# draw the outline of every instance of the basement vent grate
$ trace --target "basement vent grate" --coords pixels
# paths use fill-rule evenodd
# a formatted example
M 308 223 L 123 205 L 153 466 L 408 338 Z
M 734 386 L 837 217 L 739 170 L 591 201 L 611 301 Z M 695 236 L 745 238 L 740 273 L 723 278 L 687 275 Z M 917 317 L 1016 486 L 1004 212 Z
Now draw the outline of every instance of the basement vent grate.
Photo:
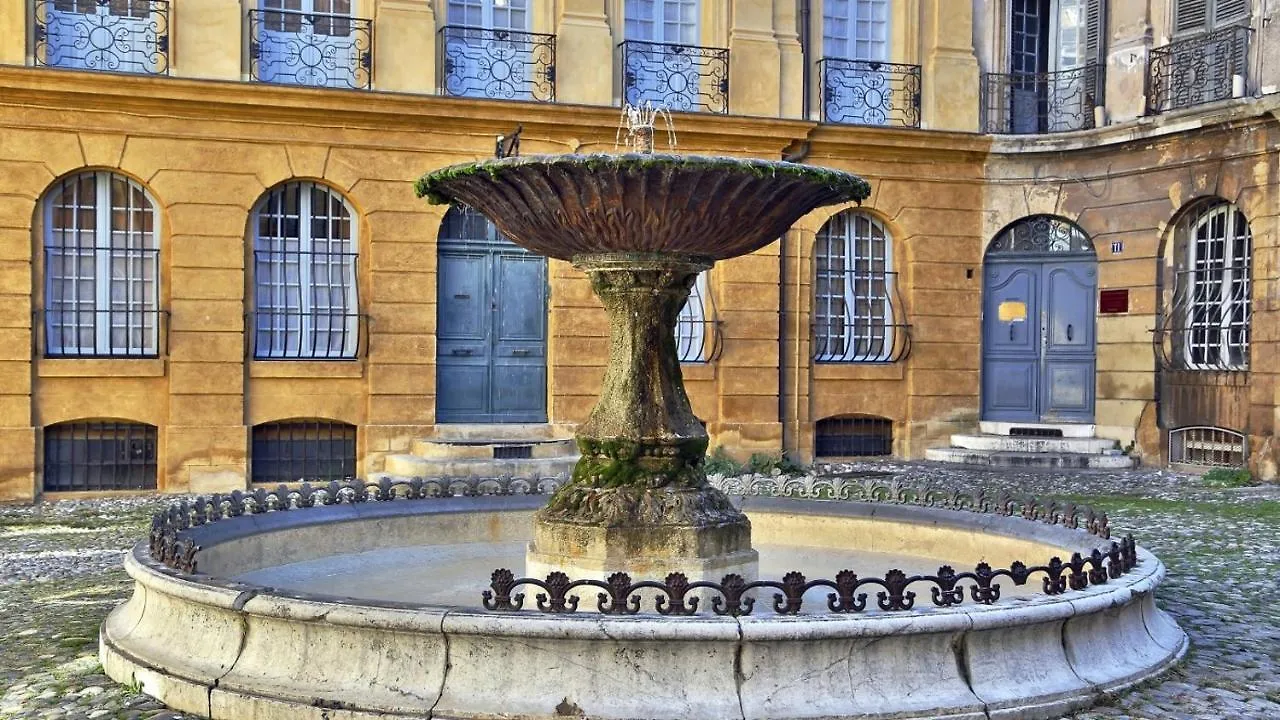
M 1048 428 L 1020 427 L 1011 427 L 1008 435 L 1015 437 L 1036 437 L 1059 438 L 1063 437 L 1062 429 Z
M 501 445 L 493 447 L 493 459 L 532 459 L 533 445 Z
M 815 429 L 815 457 L 832 457 L 887 456 L 892 454 L 892 421 L 886 418 L 870 416 L 846 416 L 818 420 Z
M 1169 460 L 1171 464 L 1178 464 L 1208 467 L 1245 467 L 1247 458 L 1245 435 L 1225 428 L 1198 426 L 1180 428 L 1171 431 L 1169 435 Z

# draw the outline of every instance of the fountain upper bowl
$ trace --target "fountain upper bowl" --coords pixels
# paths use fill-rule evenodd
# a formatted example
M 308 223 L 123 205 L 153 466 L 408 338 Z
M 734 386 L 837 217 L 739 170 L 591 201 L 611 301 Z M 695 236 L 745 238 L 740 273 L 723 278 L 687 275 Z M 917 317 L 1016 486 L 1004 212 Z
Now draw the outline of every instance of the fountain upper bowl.
M 687 155 L 630 153 L 541 155 L 498 159 L 452 165 L 426 174 L 415 183 L 416 194 L 436 204 L 462 203 L 483 213 L 512 241 L 536 253 L 568 261 L 579 255 L 607 253 L 665 253 L 691 255 L 717 260 L 748 254 L 774 241 L 804 215 L 818 207 L 865 200 L 871 192 L 868 183 L 856 175 L 837 170 L 782 161 Z

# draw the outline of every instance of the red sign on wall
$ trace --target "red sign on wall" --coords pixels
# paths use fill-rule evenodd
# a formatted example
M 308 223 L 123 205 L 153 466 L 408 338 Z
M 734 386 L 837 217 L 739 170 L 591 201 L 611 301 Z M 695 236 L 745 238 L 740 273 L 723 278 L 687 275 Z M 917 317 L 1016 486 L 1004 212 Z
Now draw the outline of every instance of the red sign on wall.
M 1099 294 L 1099 312 L 1102 314 L 1112 314 L 1127 313 L 1129 309 L 1129 293 L 1128 289 L 1113 289 L 1109 290 L 1102 290 Z

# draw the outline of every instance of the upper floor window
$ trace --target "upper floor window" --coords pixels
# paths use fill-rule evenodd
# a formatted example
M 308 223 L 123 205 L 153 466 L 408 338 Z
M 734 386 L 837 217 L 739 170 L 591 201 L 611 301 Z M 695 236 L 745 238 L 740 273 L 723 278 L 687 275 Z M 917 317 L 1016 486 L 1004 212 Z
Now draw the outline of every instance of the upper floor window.
M 260 0 L 259 9 L 250 12 L 250 76 L 258 81 L 323 87 L 369 89 L 372 81 L 372 20 L 352 17 L 352 0 Z
M 1246 370 L 1249 366 L 1251 322 L 1251 281 L 1252 237 L 1248 221 L 1238 207 L 1225 201 L 1214 199 L 1201 202 L 1189 209 L 1176 229 L 1173 286 L 1161 340 L 1170 343 L 1175 367 L 1197 370 Z
M 676 344 L 678 359 L 683 363 L 705 363 L 716 359 L 719 353 L 720 341 L 715 306 L 709 291 L 707 279 L 708 271 L 702 271 L 698 276 L 690 290 L 688 299 L 679 314 L 675 331 Z
M 1006 133 L 1045 133 L 1086 129 L 1094 126 L 1094 107 L 1101 104 L 1103 84 L 1101 59 L 1103 47 L 1101 0 L 1011 0 L 1008 17 L 1008 73 L 986 73 L 983 84 L 984 127 L 987 132 Z
M 887 61 L 889 57 L 889 0 L 824 0 L 823 5 L 823 58 L 837 58 L 876 61 Z
M 513 100 L 553 101 L 555 93 L 555 36 L 529 32 L 531 18 L 527 0 L 448 0 L 446 11 L 447 24 L 441 30 L 437 45 L 440 92 L 448 95 Z
M 1173 25 L 1175 35 L 1192 34 L 1214 29 L 1240 24 L 1250 17 L 1250 0 L 1175 0 L 1173 7 Z
M 920 66 L 887 62 L 890 56 L 890 6 L 888 0 L 823 0 L 823 56 L 818 65 L 821 81 L 821 103 L 824 121 L 844 124 L 920 126 Z
M 1245 94 L 1248 77 L 1248 56 L 1250 4 L 1248 0 L 1177 0 L 1173 7 L 1174 41 L 1150 51 L 1147 70 L 1147 109 L 1149 113 L 1158 113 L 1241 96 Z
M 625 17 L 625 39 L 680 45 L 695 45 L 699 43 L 698 0 L 626 0 L 624 9 Z
M 169 70 L 169 0 L 36 0 L 34 5 L 35 51 L 35 64 L 68 68 L 154 74 L 167 74 Z
M 624 42 L 619 45 L 624 102 L 637 106 L 648 105 L 679 111 L 727 112 L 728 74 L 729 53 L 727 49 L 700 46 L 700 3 L 695 0 L 625 0 Z
M 157 356 L 160 326 L 158 216 L 152 199 L 139 184 L 119 174 L 101 171 L 81 173 L 61 180 L 46 195 L 43 205 L 45 355 L 49 357 L 100 356 L 138 357 Z
M 255 359 L 349 359 L 357 357 L 359 342 L 359 319 L 356 272 L 357 246 L 355 214 L 340 193 L 314 182 L 291 182 L 271 190 L 254 211 L 254 321 L 252 325 Z
M 892 362 L 901 358 L 906 348 L 905 325 L 897 322 L 894 301 L 896 275 L 892 269 L 892 238 L 880 220 L 862 212 L 846 211 L 833 216 L 818 233 L 815 254 L 816 271 L 814 305 L 814 359 L 820 362 Z

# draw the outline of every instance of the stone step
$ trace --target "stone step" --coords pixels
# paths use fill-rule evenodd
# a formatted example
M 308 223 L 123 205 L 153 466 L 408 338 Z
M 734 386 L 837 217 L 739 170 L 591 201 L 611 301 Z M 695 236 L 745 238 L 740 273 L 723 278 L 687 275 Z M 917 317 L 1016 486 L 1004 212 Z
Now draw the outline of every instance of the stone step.
M 469 442 L 482 441 L 489 442 L 543 440 L 556 440 L 573 436 L 575 426 L 543 423 L 495 423 L 481 424 L 461 423 L 455 424 L 437 424 L 432 432 L 423 439 L 440 442 Z
M 516 459 L 462 458 L 443 459 L 426 458 L 411 454 L 392 454 L 385 457 L 384 472 L 391 475 L 407 477 L 500 477 L 506 475 L 525 478 L 566 476 L 571 473 L 578 459 L 577 455 L 548 458 Z
M 1010 468 L 1035 468 L 1126 469 L 1135 467 L 1137 463 L 1135 459 L 1123 453 L 1092 454 L 1065 452 L 1026 452 L 982 450 L 952 447 L 927 448 L 925 455 L 927 460 L 934 461 L 970 465 Z
M 952 448 L 1009 452 L 1067 453 L 1090 454 L 1099 455 L 1118 448 L 1118 443 L 1113 439 L 1065 437 L 1028 437 L 987 434 L 957 434 L 950 437 Z
M 1093 438 L 1096 434 L 1096 425 L 1092 424 L 1061 423 L 1057 424 L 1049 423 L 1032 423 L 993 421 L 981 421 L 979 424 L 981 433 L 985 434 L 1010 436 L 1013 429 L 1027 429 L 1043 431 L 1059 431 L 1062 438 Z
M 527 437 L 518 439 L 496 438 L 479 438 L 463 440 L 443 440 L 436 438 L 415 439 L 411 445 L 411 454 L 428 459 L 490 459 L 506 457 L 514 459 L 516 455 L 524 455 L 536 459 L 574 456 L 578 453 L 576 442 L 572 437 L 551 438 Z

